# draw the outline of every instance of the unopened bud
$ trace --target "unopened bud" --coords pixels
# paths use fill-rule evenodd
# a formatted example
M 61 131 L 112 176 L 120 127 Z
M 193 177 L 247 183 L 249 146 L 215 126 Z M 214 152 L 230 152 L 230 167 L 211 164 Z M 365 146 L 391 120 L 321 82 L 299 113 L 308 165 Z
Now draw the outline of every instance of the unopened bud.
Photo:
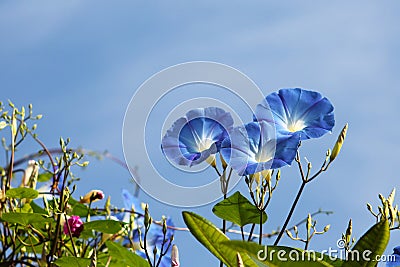
M 370 203 L 367 203 L 367 209 L 371 212 L 373 212 L 373 209 Z
M 306 225 L 307 231 L 308 232 L 308 236 L 310 236 L 312 225 L 312 218 L 310 214 L 308 214 Z
M 346 237 L 345 240 L 347 244 L 350 243 L 352 232 L 352 221 L 350 218 L 349 222 L 348 227 L 347 226 L 345 237 Z
M 210 155 L 206 160 L 206 162 L 210 164 L 213 168 L 214 168 L 218 167 L 216 166 L 216 162 L 215 155 Z
M 105 208 L 107 215 L 110 215 L 111 213 L 110 207 L 111 205 L 111 198 L 109 195 L 108 197 L 105 204 Z
M 378 196 L 382 203 L 384 205 L 386 201 L 385 196 L 384 198 L 382 194 L 379 194 Z
M 167 227 L 166 220 L 164 217 L 163 222 L 163 229 L 162 230 L 164 235 L 166 235 L 167 231 Z
M 388 199 L 387 199 L 390 204 L 393 205 L 394 200 L 395 196 L 396 190 L 394 187 L 393 189 L 388 197 Z
M 220 154 L 220 158 L 222 167 L 224 170 L 227 168 L 227 163 L 224 159 L 222 155 L 223 154 Z
M 144 224 L 146 228 L 150 227 L 151 223 L 152 223 L 152 219 L 149 213 L 148 204 L 146 204 L 145 209 Z
M 178 267 L 180 266 L 179 257 L 179 253 L 178 248 L 175 244 L 172 246 L 171 259 L 171 266 L 174 267 Z
M 293 239 L 294 241 L 295 237 L 293 237 L 292 233 L 288 230 L 285 231 L 289 238 Z
M 298 227 L 295 225 L 293 228 L 294 231 L 297 236 L 298 234 Z
M 281 171 L 279 168 L 276 175 L 276 181 L 279 181 L 281 177 Z
M 154 246 L 153 253 L 155 256 L 157 253 L 157 248 L 158 247 Z
M 81 197 L 80 202 L 81 203 L 89 203 L 97 201 L 103 199 L 105 195 L 104 195 L 103 191 L 99 190 L 92 190 L 85 195 L 86 196 Z
M 330 157 L 330 162 L 334 161 L 335 159 L 338 155 L 341 149 L 346 136 L 347 131 L 348 127 L 348 123 L 347 123 L 342 130 L 335 144 L 331 154 Z
M 330 225 L 327 225 L 325 226 L 323 231 L 326 232 L 330 229 Z
M 244 264 L 242 259 L 239 253 L 237 251 L 237 267 L 244 267 Z

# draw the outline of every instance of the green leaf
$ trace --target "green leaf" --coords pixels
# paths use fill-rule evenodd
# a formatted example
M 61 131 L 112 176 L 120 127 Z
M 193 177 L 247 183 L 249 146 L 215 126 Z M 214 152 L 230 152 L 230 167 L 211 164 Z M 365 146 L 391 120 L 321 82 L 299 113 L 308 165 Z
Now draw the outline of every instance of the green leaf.
M 121 224 L 119 221 L 111 220 L 98 220 L 94 221 L 88 222 L 84 224 L 84 229 L 89 230 L 93 230 L 104 233 L 109 234 L 114 234 L 120 231 L 121 229 Z
M 33 213 L 33 210 L 30 204 L 29 203 L 25 203 L 20 210 L 19 208 L 18 211 L 19 211 L 23 213 Z
M 50 180 L 51 178 L 52 180 L 53 175 L 52 173 L 46 172 L 47 173 L 42 173 L 38 175 L 37 181 L 40 182 L 46 182 Z
M 182 212 L 183 218 L 186 224 L 190 231 L 200 243 L 204 245 L 211 253 L 219 259 L 226 265 L 229 267 L 237 267 L 237 251 L 225 246 L 222 246 L 222 242 L 229 241 L 229 238 L 225 235 L 217 228 L 210 222 L 201 216 L 191 212 L 184 211 Z M 243 262 L 245 266 L 254 267 L 258 266 L 245 254 L 240 254 L 242 258 Z
M 110 241 L 106 241 L 106 245 L 108 249 L 109 253 L 109 254 L 112 258 L 111 262 L 119 265 L 114 265 L 116 266 L 120 266 L 141 267 L 148 267 L 150 266 L 148 262 L 141 257 L 130 251 L 126 248 L 117 243 Z
M 44 209 L 34 202 L 32 201 L 30 204 L 30 205 L 32 208 L 34 213 L 44 214 L 48 214 L 47 213 Z
M 268 246 L 268 247 L 259 245 L 253 242 L 247 242 L 235 240 L 231 241 L 223 242 L 221 246 L 226 246 L 239 252 L 245 253 L 259 266 L 268 266 L 273 267 L 277 266 L 282 267 L 288 267 L 292 266 L 297 267 L 320 267 L 324 266 L 329 267 L 342 267 L 343 261 L 339 259 L 331 259 L 326 255 L 312 251 L 305 251 L 300 249 L 281 246 Z
M 25 226 L 30 225 L 36 223 L 43 223 L 43 224 L 52 222 L 54 220 L 51 218 L 45 217 L 44 215 L 35 213 L 25 213 L 12 212 L 8 213 L 3 213 L 1 219 L 3 221 L 11 223 L 16 223 Z
M 91 259 L 87 258 L 79 258 L 70 256 L 66 256 L 58 259 L 54 262 L 57 266 L 64 267 L 86 267 L 90 265 L 91 261 Z
M 238 191 L 228 198 L 223 200 L 215 205 L 212 210 L 214 214 L 220 218 L 234 223 L 241 226 L 254 223 L 255 224 L 260 224 L 260 210 L 256 207 L 246 198 Z M 262 223 L 265 223 L 267 219 L 267 214 L 263 210 L 263 218 Z
M 33 199 L 37 198 L 39 193 L 35 190 L 31 188 L 19 187 L 21 188 L 14 188 L 10 189 L 6 192 L 6 196 L 10 198 L 14 198 L 21 199 L 25 198 L 29 199 Z
M 369 229 L 359 240 L 354 247 L 349 253 L 348 256 L 349 260 L 344 263 L 342 267 L 371 267 L 376 266 L 377 262 L 373 260 L 375 260 L 379 254 L 379 256 L 383 254 L 386 248 L 390 238 L 389 224 L 387 220 L 382 220 Z M 370 260 L 366 259 L 363 254 L 369 258 Z M 359 255 L 358 261 L 356 255 Z M 355 255 L 354 257 L 351 255 Z
M 87 217 L 89 209 L 87 206 L 74 199 L 71 197 L 68 202 L 70 205 L 72 209 L 71 214 L 76 215 L 82 217 Z M 98 212 L 97 212 L 93 209 L 90 210 L 90 215 L 99 215 L 102 213 Z

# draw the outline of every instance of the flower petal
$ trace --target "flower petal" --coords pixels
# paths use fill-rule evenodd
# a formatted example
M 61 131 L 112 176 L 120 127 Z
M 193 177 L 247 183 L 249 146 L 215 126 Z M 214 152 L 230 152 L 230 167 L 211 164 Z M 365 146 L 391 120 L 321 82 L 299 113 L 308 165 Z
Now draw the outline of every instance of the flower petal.
M 335 123 L 333 112 L 334 108 L 330 101 L 319 93 L 298 88 L 292 89 L 282 89 L 267 96 L 263 102 L 257 106 L 255 116 L 257 120 L 270 120 L 268 115 L 272 112 L 277 129 L 277 134 L 291 135 L 295 132 L 299 132 L 301 140 L 320 137 L 326 133 L 331 131 Z
M 229 134 L 230 138 L 223 141 L 221 148 L 221 153 L 224 159 L 230 164 L 232 168 L 236 170 L 241 176 L 255 173 L 273 168 L 278 168 L 292 163 L 298 147 L 299 139 L 299 135 L 286 135 L 277 140 L 275 136 L 273 124 L 262 121 L 258 122 L 251 122 L 243 126 L 235 127 Z
M 227 133 L 232 127 L 233 123 L 233 119 L 230 114 L 219 108 L 213 107 L 204 108 L 194 109 L 187 112 L 185 117 L 178 119 L 167 132 L 162 141 L 162 149 L 167 158 L 176 164 L 190 166 L 196 165 L 206 160 L 209 156 L 218 152 L 222 142 L 227 137 Z

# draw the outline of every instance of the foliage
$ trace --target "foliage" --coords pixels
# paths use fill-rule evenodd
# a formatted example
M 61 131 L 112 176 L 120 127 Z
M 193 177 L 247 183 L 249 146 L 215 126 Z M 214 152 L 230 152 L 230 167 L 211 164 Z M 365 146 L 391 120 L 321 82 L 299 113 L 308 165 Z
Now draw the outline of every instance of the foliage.
M 3 147 L 6 155 L 4 165 L 0 167 L 0 266 L 150 266 L 161 266 L 170 265 L 170 245 L 150 261 L 145 257 L 153 252 L 153 248 L 166 243 L 170 244 L 173 239 L 173 230 L 162 231 L 172 226 L 172 222 L 160 226 L 164 221 L 151 221 L 144 232 L 143 214 L 134 211 L 133 206 L 129 204 L 129 209 L 120 209 L 111 205 L 109 197 L 103 207 L 95 206 L 95 202 L 103 200 L 105 196 L 101 190 L 93 190 L 78 199 L 73 196 L 80 178 L 74 175 L 74 169 L 85 167 L 90 163 L 85 160 L 82 150 L 70 148 L 70 139 L 60 138 L 59 148 L 48 148 L 39 138 L 35 132 L 37 124 L 30 124 L 42 118 L 42 114 L 34 116 L 30 104 L 27 111 L 24 107 L 19 109 L 9 101 L 9 111 L 0 102 L 0 127 Z M 39 151 L 17 160 L 18 150 L 27 138 L 32 138 L 40 147 Z M 150 239 L 150 233 L 157 235 L 157 240 L 145 241 Z M 27 164 L 24 170 L 20 165 Z M 147 212 L 146 217 L 151 218 Z

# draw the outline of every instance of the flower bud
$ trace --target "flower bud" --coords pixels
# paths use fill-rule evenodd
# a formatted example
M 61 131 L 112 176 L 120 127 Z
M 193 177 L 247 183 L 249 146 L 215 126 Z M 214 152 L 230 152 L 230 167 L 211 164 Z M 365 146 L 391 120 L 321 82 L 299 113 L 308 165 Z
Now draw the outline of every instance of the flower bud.
M 386 198 L 381 194 L 378 195 L 378 196 L 382 203 L 382 205 L 384 205 L 386 201 Z
M 330 156 L 330 162 L 334 161 L 335 159 L 338 155 L 341 149 L 346 136 L 347 131 L 348 127 L 348 124 L 346 124 L 342 130 L 335 144 Z
M 394 200 L 395 196 L 396 190 L 394 187 L 387 199 L 390 204 L 393 205 Z
M 171 259 L 171 267 L 178 267 L 180 266 L 179 257 L 179 253 L 178 248 L 175 244 L 172 246 Z
M 151 223 L 152 223 L 152 219 L 149 213 L 148 204 L 146 204 L 145 209 L 144 224 L 146 228 L 150 227 Z
M 224 171 L 227 167 L 228 166 L 227 163 L 223 157 L 221 153 L 220 155 L 220 158 L 223 170 L 224 168 Z
M 162 230 L 164 235 L 166 235 L 167 231 L 167 227 L 166 220 L 164 217 L 163 222 L 163 229 Z
M 21 187 L 29 187 L 35 189 L 37 181 L 39 169 L 39 165 L 36 161 L 32 160 L 31 159 L 28 163 L 28 167 L 25 169 L 23 177 L 21 183 Z
M 111 200 L 109 195 L 106 201 L 105 206 L 104 205 L 106 212 L 106 213 L 109 217 L 111 214 L 111 209 L 110 211 L 111 204 Z
M 104 198 L 104 194 L 103 191 L 99 190 L 92 190 L 83 197 L 81 197 L 80 202 L 81 203 L 89 203 L 94 202 L 100 200 Z
M 310 236 L 312 225 L 312 219 L 310 214 L 308 214 L 306 225 L 307 230 L 308 234 L 308 236 Z
M 281 171 L 279 168 L 276 174 L 276 181 L 279 181 L 281 177 Z
M 216 165 L 216 160 L 215 155 L 210 155 L 206 160 L 206 162 L 210 164 L 213 168 L 214 168 L 218 167 Z
M 83 221 L 79 218 L 81 217 L 77 216 L 73 215 L 75 216 L 71 216 L 64 225 L 63 230 L 64 234 L 68 235 L 70 230 L 72 236 L 75 237 L 79 237 L 84 228 Z
M 290 239 L 295 240 L 295 236 L 294 238 L 292 234 L 289 230 L 287 230 L 285 231 L 289 238 L 292 238 Z
M 330 229 L 330 225 L 329 224 L 325 226 L 323 231 L 326 232 Z
M 367 203 L 367 207 L 368 211 L 373 212 L 373 209 L 371 204 L 369 203 Z
M 244 267 L 244 264 L 242 259 L 239 253 L 237 251 L 237 267 Z
M 153 253 L 155 255 L 156 255 L 158 250 L 157 251 L 157 246 L 154 246 Z
M 351 240 L 352 230 L 352 221 L 350 218 L 349 222 L 347 230 L 346 228 L 345 240 L 347 244 L 349 244 Z

